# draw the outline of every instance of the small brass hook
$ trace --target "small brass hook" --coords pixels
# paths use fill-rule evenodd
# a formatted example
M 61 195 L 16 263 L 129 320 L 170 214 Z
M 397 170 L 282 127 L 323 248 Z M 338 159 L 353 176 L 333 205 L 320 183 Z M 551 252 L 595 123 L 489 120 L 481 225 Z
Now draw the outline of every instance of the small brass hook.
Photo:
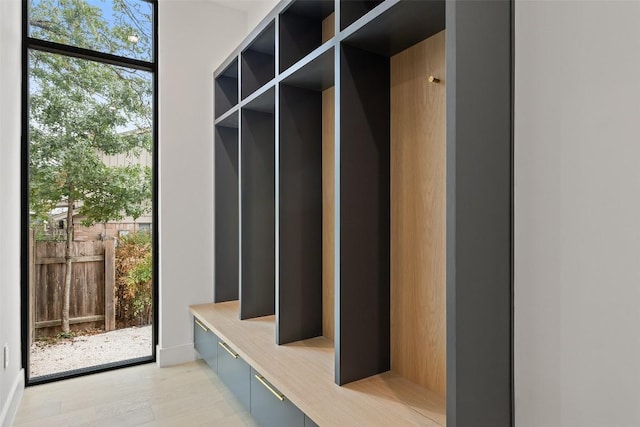
M 428 78 L 429 82 L 434 83 L 439 83 L 440 81 L 440 79 L 435 77 L 432 75 Z

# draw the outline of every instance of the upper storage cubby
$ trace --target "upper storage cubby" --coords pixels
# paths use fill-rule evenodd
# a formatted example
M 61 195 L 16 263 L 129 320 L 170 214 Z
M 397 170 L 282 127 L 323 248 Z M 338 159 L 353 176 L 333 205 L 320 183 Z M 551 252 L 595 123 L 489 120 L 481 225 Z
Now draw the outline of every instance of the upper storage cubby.
M 233 107 L 238 104 L 238 63 L 237 58 L 234 58 L 230 64 L 219 74 L 215 78 L 215 117 L 218 118 Z
M 270 81 L 275 77 L 275 23 L 273 22 L 265 28 L 241 54 L 241 59 L 242 99 L 246 98 L 260 88 Z
M 384 10 L 363 25 L 358 25 L 345 31 L 344 43 L 363 50 L 386 56 L 392 56 L 445 29 L 445 1 L 400 1 Z M 345 4 L 355 3 L 363 3 L 347 1 L 343 3 L 343 15 Z
M 241 108 L 240 129 L 240 228 L 240 319 L 246 319 L 275 314 L 275 129 L 275 88 L 271 87 L 250 100 Z
M 354 22 L 377 6 L 383 1 L 379 0 L 340 0 L 340 5 L 341 9 L 340 14 L 340 29 L 343 30 Z
M 334 22 L 334 0 L 296 0 L 285 10 L 281 13 L 279 31 L 280 58 L 279 69 L 281 73 L 335 35 Z
M 219 121 L 215 128 L 214 150 L 215 156 L 214 180 L 215 196 L 215 210 L 214 214 L 215 224 L 215 267 L 214 302 L 237 300 L 239 285 L 238 275 L 239 267 L 239 246 L 238 235 L 239 231 L 238 188 L 239 177 L 238 173 L 239 167 L 239 134 L 238 130 L 239 114 L 237 110 Z
M 334 50 L 331 48 L 323 52 L 298 68 L 292 73 L 283 78 L 282 83 L 291 86 L 317 91 L 323 91 L 334 86 Z
M 279 212 L 277 229 L 279 234 L 278 257 L 278 294 L 276 316 L 276 343 L 281 344 L 321 336 L 334 339 L 334 252 L 335 247 L 334 192 L 334 139 L 335 135 L 334 64 L 334 49 L 330 48 L 320 55 L 296 68 L 295 72 L 283 79 L 279 87 L 279 141 L 278 200 Z

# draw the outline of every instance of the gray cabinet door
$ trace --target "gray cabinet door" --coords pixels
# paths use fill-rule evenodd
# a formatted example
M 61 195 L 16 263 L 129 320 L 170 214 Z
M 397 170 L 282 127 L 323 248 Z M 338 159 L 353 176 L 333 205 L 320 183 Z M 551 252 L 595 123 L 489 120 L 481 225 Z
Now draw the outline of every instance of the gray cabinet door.
M 218 375 L 231 391 L 237 397 L 247 410 L 250 410 L 250 384 L 251 367 L 243 360 L 242 360 L 232 348 L 222 341 L 218 340 L 217 352 L 218 354 Z
M 304 419 L 304 427 L 319 427 L 318 425 L 305 414 Z
M 305 425 L 304 414 L 255 370 L 251 369 L 251 413 L 257 423 L 264 427 L 302 427 Z
M 194 347 L 206 363 L 217 373 L 217 337 L 201 322 L 194 317 Z

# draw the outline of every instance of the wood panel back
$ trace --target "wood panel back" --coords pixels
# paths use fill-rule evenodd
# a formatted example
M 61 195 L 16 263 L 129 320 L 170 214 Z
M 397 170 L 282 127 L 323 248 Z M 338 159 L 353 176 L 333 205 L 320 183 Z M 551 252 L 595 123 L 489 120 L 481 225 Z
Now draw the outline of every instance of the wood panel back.
M 334 339 L 334 273 L 335 259 L 334 254 L 335 232 L 335 190 L 334 186 L 335 180 L 334 154 L 335 142 L 335 106 L 334 102 L 335 96 L 334 86 L 322 92 L 322 161 L 323 225 L 323 293 L 323 336 Z
M 335 33 L 335 13 L 332 13 L 326 17 L 322 22 L 322 43 L 323 43 L 334 37 Z
M 404 377 L 428 388 L 444 397 L 446 393 L 446 351 L 445 212 L 446 206 L 445 175 L 445 32 L 443 31 L 391 57 L 391 369 Z M 436 77 L 440 82 L 429 82 L 430 75 Z

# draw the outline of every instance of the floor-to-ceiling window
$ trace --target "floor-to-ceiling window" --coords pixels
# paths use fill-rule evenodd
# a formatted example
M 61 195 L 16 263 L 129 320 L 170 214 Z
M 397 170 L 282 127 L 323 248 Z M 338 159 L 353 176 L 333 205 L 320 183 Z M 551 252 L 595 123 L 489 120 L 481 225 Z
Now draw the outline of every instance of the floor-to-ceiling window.
M 157 331 L 157 203 L 157 2 L 153 0 L 28 0 L 24 4 L 23 117 L 23 357 L 28 383 L 32 384 L 154 360 Z

